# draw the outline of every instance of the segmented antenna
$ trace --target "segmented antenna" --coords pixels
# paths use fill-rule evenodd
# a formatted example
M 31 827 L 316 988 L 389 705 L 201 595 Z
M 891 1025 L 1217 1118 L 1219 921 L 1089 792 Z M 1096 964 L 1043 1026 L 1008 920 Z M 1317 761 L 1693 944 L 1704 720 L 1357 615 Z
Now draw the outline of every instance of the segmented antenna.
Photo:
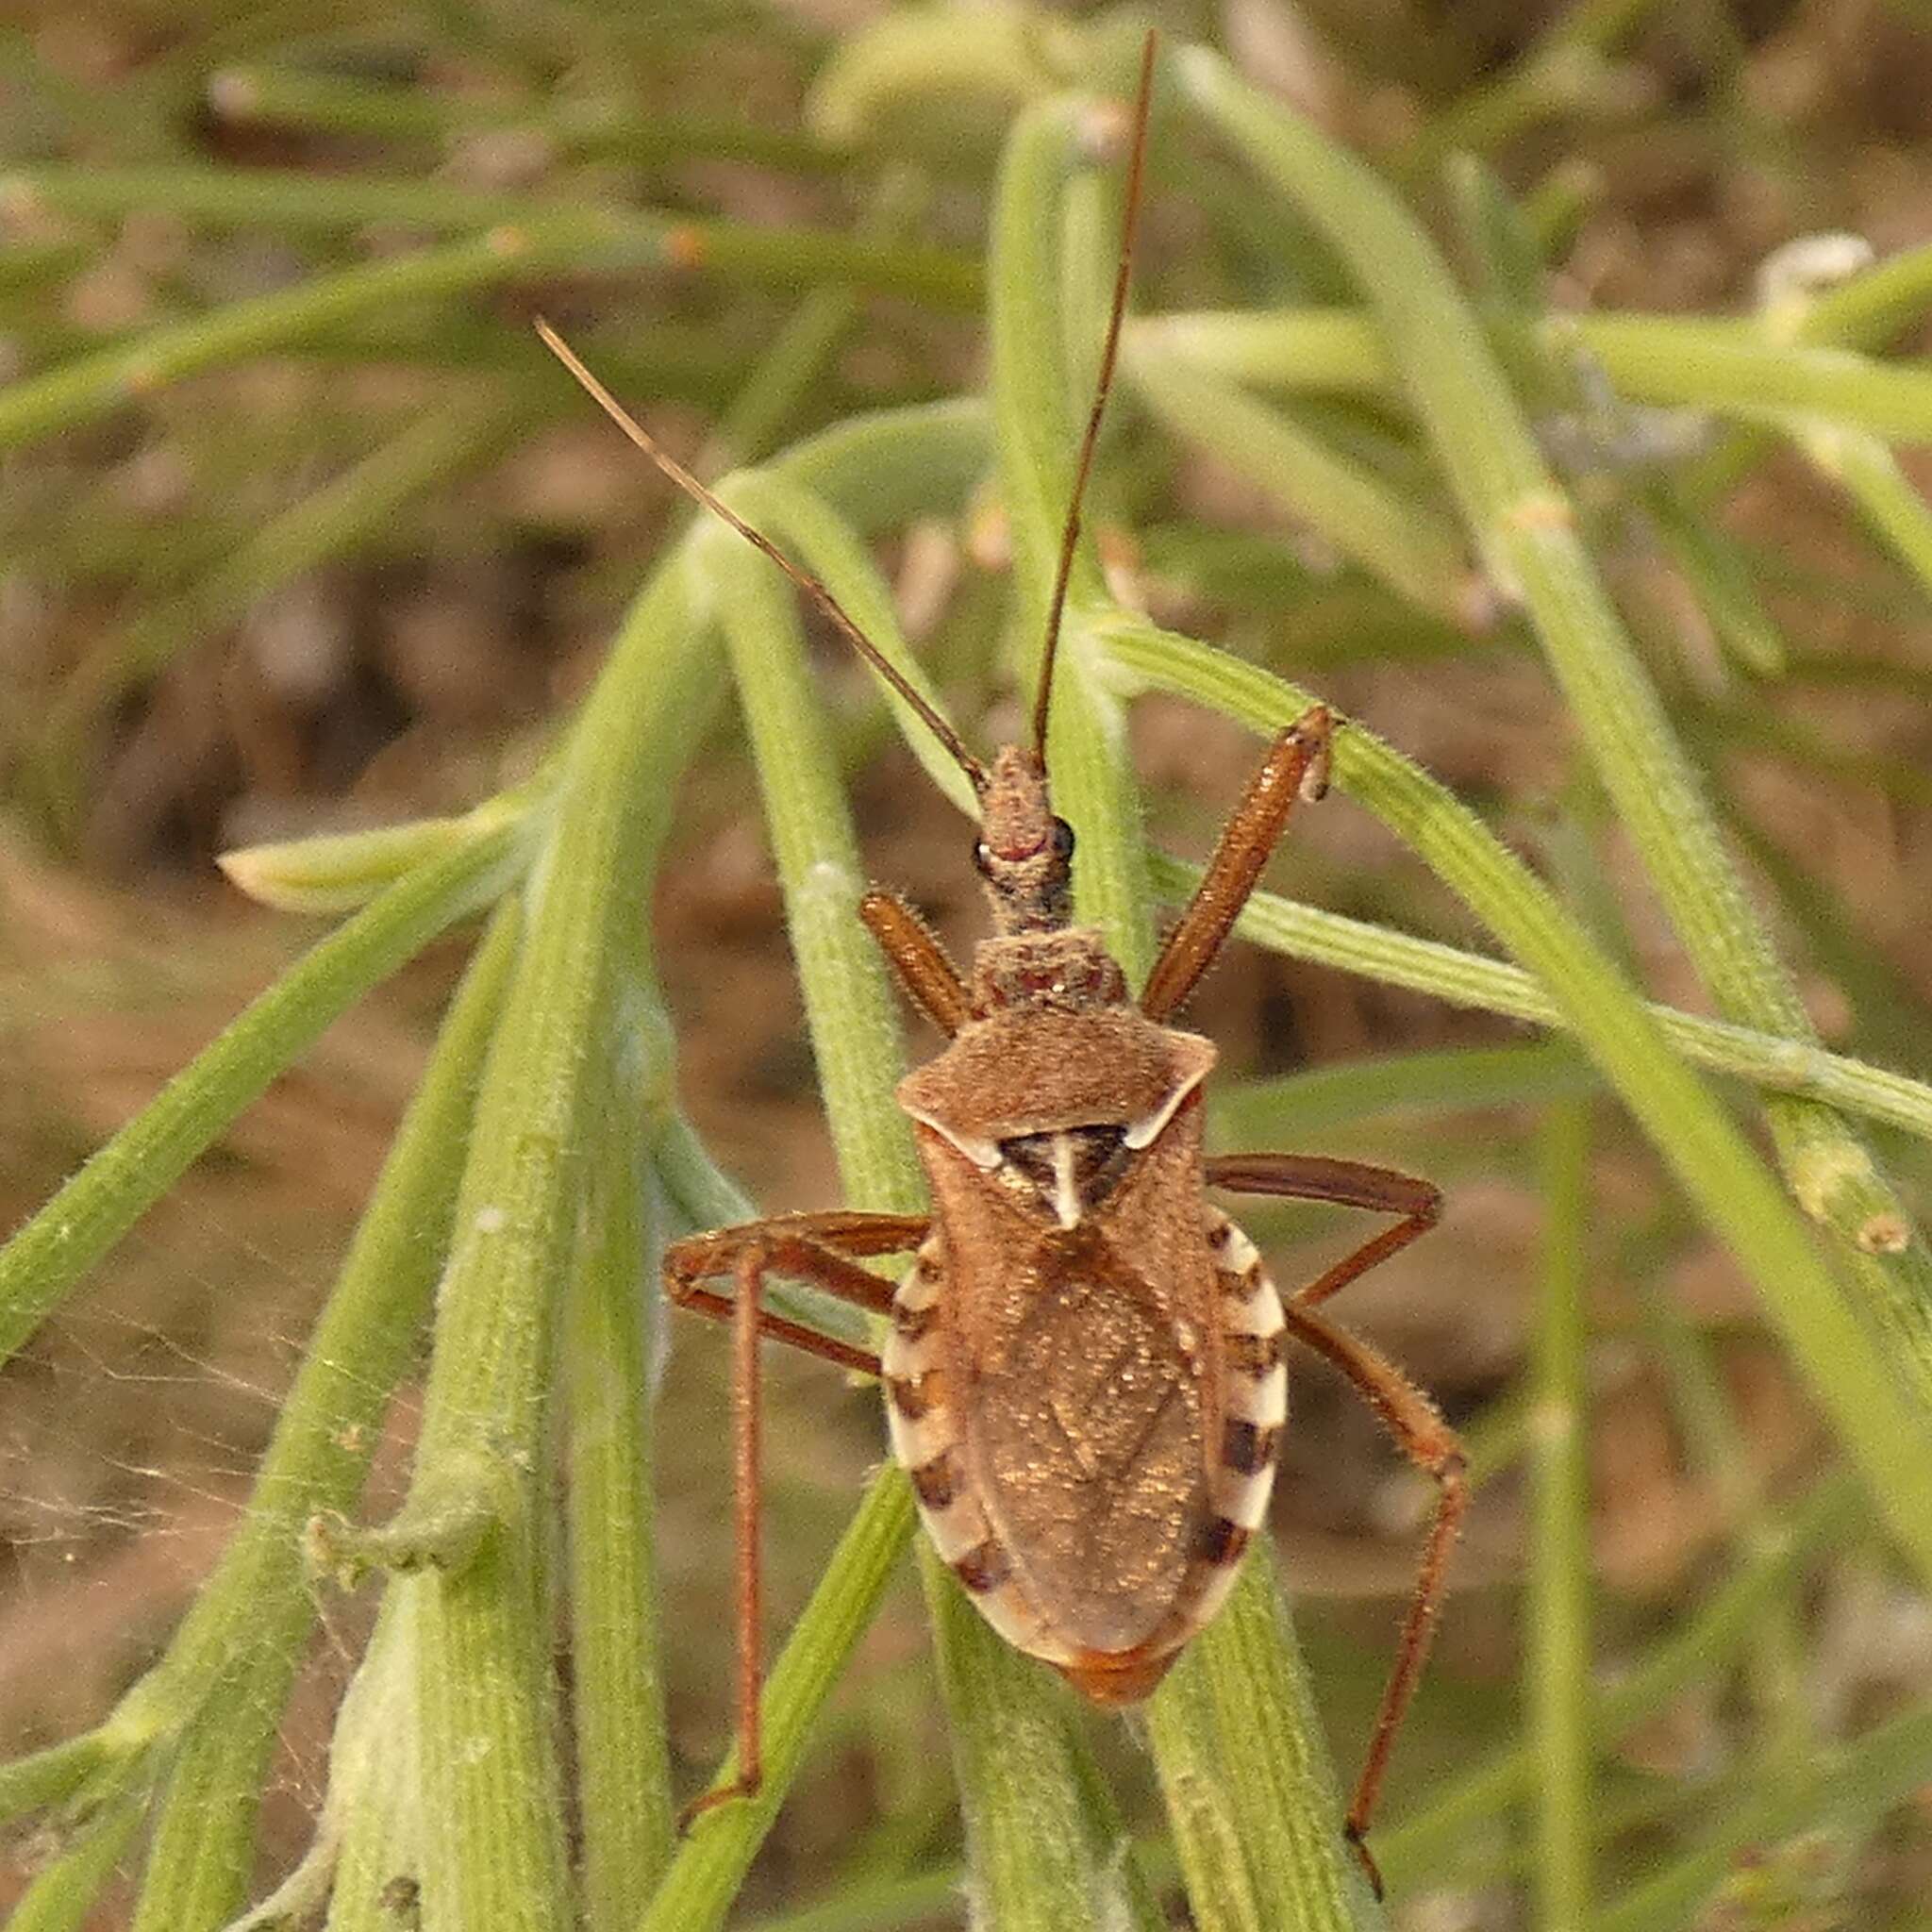
M 1081 506 L 1114 373 L 1129 288 L 1142 179 L 1158 37 L 1151 29 L 1144 40 L 1135 109 L 1134 131 L 1125 189 L 1122 238 L 1110 313 L 1094 397 L 1081 443 L 1051 601 L 1033 718 L 1033 748 L 1043 767 L 1054 667 L 1074 554 L 1081 528 Z
M 729 526 L 772 561 L 819 607 L 864 659 L 913 710 L 966 774 L 977 795 L 985 790 L 984 767 L 969 753 L 954 729 L 878 650 L 819 578 L 796 564 L 663 449 L 624 408 L 544 319 L 536 318 L 534 327 L 548 348 L 633 443 L 681 490 Z

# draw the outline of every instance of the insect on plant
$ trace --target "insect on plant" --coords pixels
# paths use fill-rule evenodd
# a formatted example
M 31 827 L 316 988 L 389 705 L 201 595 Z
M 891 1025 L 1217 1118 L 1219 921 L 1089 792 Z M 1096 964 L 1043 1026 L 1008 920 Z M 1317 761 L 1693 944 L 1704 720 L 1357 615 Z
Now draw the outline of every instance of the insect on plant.
M 947 1038 L 945 1049 L 898 1086 L 933 1198 L 929 1215 L 838 1211 L 780 1216 L 677 1241 L 664 1257 L 664 1286 L 676 1304 L 733 1323 L 740 1686 L 738 1776 L 699 1798 L 691 1814 L 759 1788 L 758 1339 L 765 1335 L 882 1381 L 891 1439 L 934 1546 L 997 1632 L 1105 1707 L 1143 1700 L 1224 1602 L 1268 1503 L 1286 1419 L 1285 1338 L 1291 1334 L 1341 1371 L 1439 1492 L 1396 1658 L 1344 1826 L 1379 1894 L 1379 1878 L 1363 1844 L 1397 1728 L 1421 1673 L 1467 1495 L 1462 1452 L 1432 1401 L 1382 1356 L 1328 1319 L 1324 1304 L 1436 1223 L 1441 1195 L 1431 1183 L 1363 1163 L 1292 1153 L 1204 1154 L 1202 1096 L 1216 1047 L 1169 1024 L 1214 960 L 1299 799 L 1317 800 L 1326 786 L 1333 722 L 1318 706 L 1281 731 L 1230 817 L 1199 886 L 1136 1000 L 1098 930 L 1071 924 L 1072 828 L 1051 809 L 1045 748 L 1055 655 L 1100 423 L 1114 370 L 1130 276 L 1154 69 L 1153 37 L 1143 52 L 1112 309 L 1060 546 L 1029 738 L 981 764 L 824 589 L 658 447 L 544 323 L 538 329 L 576 378 L 668 476 L 779 565 L 921 718 L 970 780 L 981 820 L 974 854 L 993 921 L 964 978 L 916 913 L 892 892 L 869 891 L 858 910 L 915 1005 Z M 1206 1197 L 1209 1189 L 1311 1200 L 1393 1213 L 1394 1223 L 1284 1300 L 1248 1237 Z M 806 1281 L 890 1323 L 877 1357 L 766 1312 L 759 1304 L 768 1274 Z M 860 1264 L 902 1252 L 915 1258 L 896 1290 Z

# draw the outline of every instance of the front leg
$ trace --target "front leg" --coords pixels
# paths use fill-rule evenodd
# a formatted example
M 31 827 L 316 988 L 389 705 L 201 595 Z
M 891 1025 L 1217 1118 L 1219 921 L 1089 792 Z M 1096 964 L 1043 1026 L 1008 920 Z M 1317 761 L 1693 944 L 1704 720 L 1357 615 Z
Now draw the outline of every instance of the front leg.
M 906 902 L 893 893 L 874 887 L 864 894 L 858 907 L 860 917 L 893 967 L 909 996 L 942 1033 L 952 1039 L 970 1017 L 970 999 L 966 989 L 941 941 Z
M 1283 832 L 1296 799 L 1313 801 L 1324 795 L 1328 781 L 1332 716 L 1324 707 L 1316 706 L 1278 735 L 1224 827 L 1222 837 L 1191 902 L 1167 939 L 1140 999 L 1141 1008 L 1149 1018 L 1163 1022 L 1182 1006 L 1213 962 Z
M 1466 1464 L 1461 1445 L 1433 1401 L 1385 1357 L 1315 1310 L 1318 1305 L 1437 1224 L 1441 1195 L 1432 1184 L 1381 1167 L 1313 1156 L 1272 1153 L 1212 1158 L 1205 1165 L 1208 1185 L 1247 1192 L 1324 1201 L 1395 1213 L 1404 1217 L 1283 1302 L 1286 1326 L 1340 1370 L 1381 1421 L 1407 1458 L 1438 1486 L 1438 1503 L 1398 1644 L 1397 1655 L 1344 1824 L 1378 1898 L 1383 1893 L 1379 1873 L 1364 1843 L 1395 1739 L 1426 1659 L 1444 1593 L 1447 1564 L 1469 1504 Z
M 666 1251 L 661 1271 L 666 1291 L 676 1304 L 733 1323 L 732 1386 L 738 1657 L 737 1775 L 702 1794 L 681 1814 L 683 1826 L 718 1804 L 757 1793 L 760 1784 L 761 1578 L 759 1560 L 759 1339 L 765 1335 L 874 1378 L 881 1373 L 877 1357 L 765 1312 L 759 1305 L 767 1273 L 804 1280 L 873 1313 L 885 1314 L 892 1304 L 892 1287 L 851 1259 L 911 1251 L 924 1241 L 930 1223 L 925 1216 L 833 1212 L 781 1217 L 679 1241 Z M 729 1274 L 736 1284 L 729 1298 L 698 1284 Z

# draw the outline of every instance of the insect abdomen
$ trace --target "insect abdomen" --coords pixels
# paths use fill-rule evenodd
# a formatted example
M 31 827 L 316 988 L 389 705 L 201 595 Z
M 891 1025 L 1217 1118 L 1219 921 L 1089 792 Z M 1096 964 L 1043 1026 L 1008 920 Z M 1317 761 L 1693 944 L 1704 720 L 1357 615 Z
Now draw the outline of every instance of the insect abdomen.
M 900 1287 L 883 1358 L 889 1423 L 895 1454 L 908 1472 L 927 1534 L 991 1624 L 1016 1648 L 1054 1664 L 1097 1702 L 1134 1702 L 1150 1691 L 1176 1653 L 1216 1612 L 1226 1594 L 1246 1544 L 1265 1515 L 1287 1407 L 1280 1301 L 1251 1243 L 1218 1213 L 1206 1229 L 1217 1291 L 1214 1312 L 1223 1329 L 1218 1391 L 1186 1392 L 1197 1419 L 1191 1494 L 1174 1528 L 1174 1553 L 1158 1576 L 1114 1575 L 1099 1538 L 1091 1552 L 1093 1582 L 1063 1606 L 1027 1588 L 1025 1550 L 1009 1551 L 973 1472 L 948 1376 L 941 1295 L 945 1268 L 938 1241 L 929 1242 Z M 1080 1641 L 1081 1624 L 1135 1631 L 1125 1645 Z M 1100 1499 L 1069 1497 L 1069 1507 L 1083 1515 Z
M 1058 1642 L 1018 1584 L 1008 1551 L 991 1531 L 982 1499 L 967 1469 L 952 1391 L 948 1389 L 941 1296 L 945 1274 L 941 1249 L 936 1239 L 924 1245 L 896 1293 L 891 1323 L 881 1354 L 889 1430 L 894 1455 L 908 1474 L 923 1524 L 936 1550 L 997 1631 L 1019 1650 L 1053 1662 L 1066 1662 L 1073 1653 Z
M 1214 1516 L 1202 1526 L 1198 1556 L 1211 1572 L 1204 1580 L 1194 1628 L 1206 1624 L 1224 1600 L 1246 1543 L 1264 1522 L 1288 1409 L 1284 1321 L 1278 1293 L 1251 1241 L 1233 1223 L 1216 1213 L 1208 1224 L 1208 1241 L 1215 1257 L 1224 1353 L 1220 1441 L 1214 1445 L 1209 1492 Z

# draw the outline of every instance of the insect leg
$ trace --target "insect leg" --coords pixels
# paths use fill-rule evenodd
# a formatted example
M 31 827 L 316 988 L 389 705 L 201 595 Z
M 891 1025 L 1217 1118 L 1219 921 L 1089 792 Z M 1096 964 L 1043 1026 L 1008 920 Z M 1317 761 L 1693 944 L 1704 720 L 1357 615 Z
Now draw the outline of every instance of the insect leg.
M 1363 1841 L 1377 1800 L 1393 1741 L 1425 1661 L 1443 1591 L 1446 1566 L 1469 1502 L 1464 1459 L 1459 1442 L 1429 1398 L 1372 1347 L 1313 1311 L 1317 1306 L 1437 1224 L 1441 1195 L 1431 1183 L 1377 1166 L 1310 1155 L 1261 1153 L 1211 1158 L 1205 1164 L 1208 1184 L 1239 1191 L 1322 1201 L 1391 1213 L 1403 1217 L 1283 1302 L 1287 1327 L 1341 1370 L 1384 1423 L 1407 1457 L 1437 1483 L 1439 1498 L 1391 1674 L 1347 1815 L 1346 1829 L 1379 1898 L 1380 1875 Z
M 735 1539 L 737 1551 L 738 1702 L 738 1762 L 736 1777 L 707 1791 L 684 1809 L 682 1827 L 717 1804 L 755 1794 L 760 1784 L 761 1582 L 759 1560 L 759 1338 L 767 1336 L 874 1377 L 881 1372 L 877 1357 L 764 1312 L 759 1302 L 767 1272 L 802 1279 L 875 1313 L 891 1307 L 892 1288 L 848 1258 L 909 1251 L 924 1240 L 929 1222 L 922 1216 L 834 1212 L 776 1218 L 679 1241 L 667 1250 L 663 1266 L 664 1285 L 673 1301 L 706 1314 L 732 1321 L 732 1386 Z M 734 1294 L 727 1298 L 697 1285 L 728 1273 L 734 1276 Z
M 940 941 L 912 909 L 895 895 L 875 888 L 867 891 L 860 901 L 859 915 L 890 960 L 912 1001 L 950 1039 L 969 1016 L 969 998 L 958 972 Z
M 1441 1212 L 1441 1193 L 1432 1183 L 1377 1166 L 1324 1157 L 1287 1153 L 1255 1153 L 1208 1158 L 1205 1169 L 1208 1185 L 1236 1191 L 1324 1202 L 1401 1215 L 1401 1221 L 1375 1236 L 1295 1293 L 1294 1300 L 1305 1308 L 1323 1302 L 1434 1226 Z
M 760 1270 L 803 1281 L 870 1312 L 884 1315 L 891 1310 L 892 1286 L 845 1257 L 910 1253 L 924 1238 L 930 1220 L 922 1216 L 835 1211 L 785 1216 L 689 1238 L 672 1244 L 663 1257 L 662 1278 L 666 1292 L 675 1304 L 719 1320 L 732 1319 L 734 1299 L 699 1286 L 707 1279 L 737 1274 L 741 1256 L 749 1249 L 762 1257 Z M 764 1335 L 862 1374 L 878 1375 L 877 1357 L 759 1309 L 757 1327 Z
M 1287 1327 L 1342 1372 L 1387 1427 L 1406 1456 L 1438 1485 L 1438 1503 L 1400 1637 L 1394 1667 L 1383 1695 L 1368 1752 L 1346 1814 L 1345 1830 L 1362 1861 L 1377 1897 L 1383 1894 L 1379 1873 L 1364 1843 L 1395 1738 L 1424 1665 L 1443 1597 L 1446 1567 L 1470 1500 L 1462 1446 L 1431 1400 L 1377 1351 L 1310 1309 L 1300 1295 L 1283 1305 Z
M 1296 798 L 1318 799 L 1326 789 L 1332 721 L 1326 708 L 1316 706 L 1278 735 L 1224 827 L 1221 840 L 1186 910 L 1167 938 L 1141 998 L 1141 1010 L 1156 1021 L 1167 1019 L 1185 1002 L 1214 960 L 1279 839 Z

